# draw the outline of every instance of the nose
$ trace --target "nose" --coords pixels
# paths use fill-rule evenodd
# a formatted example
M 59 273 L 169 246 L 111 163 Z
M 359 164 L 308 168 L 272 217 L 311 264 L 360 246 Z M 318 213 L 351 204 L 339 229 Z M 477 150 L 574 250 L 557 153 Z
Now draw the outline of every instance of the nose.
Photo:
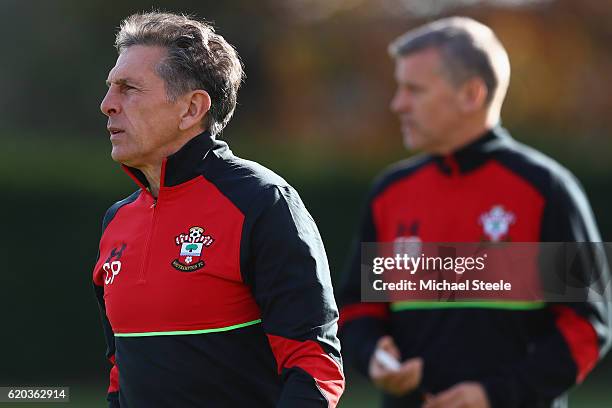
M 398 89 L 395 93 L 390 103 L 390 110 L 396 114 L 409 112 L 411 109 L 411 100 L 410 96 L 408 92 L 404 90 Z
M 120 110 L 120 104 L 111 85 L 108 90 L 100 105 L 100 108 L 103 114 L 107 116 L 118 113 Z

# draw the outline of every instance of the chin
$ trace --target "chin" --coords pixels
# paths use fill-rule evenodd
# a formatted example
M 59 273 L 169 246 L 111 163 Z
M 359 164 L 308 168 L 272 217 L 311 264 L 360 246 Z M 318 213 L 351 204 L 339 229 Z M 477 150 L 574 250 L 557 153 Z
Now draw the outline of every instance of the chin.
M 113 161 L 123 164 L 127 164 L 129 160 L 129 155 L 125 154 L 125 152 L 122 152 L 121 149 L 113 147 L 112 151 L 111 152 L 111 157 Z
M 408 150 L 412 151 L 420 149 L 422 147 L 422 143 L 420 143 L 419 139 L 412 134 L 404 134 L 403 137 L 403 141 L 404 147 Z

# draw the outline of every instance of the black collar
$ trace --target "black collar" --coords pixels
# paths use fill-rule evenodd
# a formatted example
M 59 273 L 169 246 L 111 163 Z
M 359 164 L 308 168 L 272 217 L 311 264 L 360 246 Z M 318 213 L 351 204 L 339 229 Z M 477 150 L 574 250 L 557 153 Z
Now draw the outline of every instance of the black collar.
M 503 145 L 511 141 L 512 139 L 507 130 L 500 126 L 496 126 L 486 132 L 474 141 L 450 154 L 433 156 L 433 158 L 438 165 L 441 171 L 448 175 L 461 174 L 469 172 L 478 168 L 491 158 L 491 153 L 498 149 Z
M 160 187 L 169 187 L 178 185 L 190 180 L 198 176 L 198 166 L 206 156 L 210 150 L 216 147 L 223 148 L 228 146 L 223 142 L 217 142 L 209 132 L 205 131 L 191 139 L 180 149 L 175 153 L 163 160 L 160 181 Z M 123 169 L 130 175 L 142 190 L 147 190 L 149 186 L 148 182 L 144 174 L 139 170 L 122 164 Z

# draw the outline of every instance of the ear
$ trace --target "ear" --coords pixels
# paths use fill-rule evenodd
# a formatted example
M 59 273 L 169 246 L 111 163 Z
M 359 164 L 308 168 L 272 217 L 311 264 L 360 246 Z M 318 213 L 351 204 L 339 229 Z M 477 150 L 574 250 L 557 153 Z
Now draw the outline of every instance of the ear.
M 203 90 L 195 90 L 188 93 L 185 97 L 185 108 L 180 118 L 179 127 L 180 130 L 187 130 L 195 125 L 199 125 L 202 123 L 203 119 L 210 109 L 211 105 L 211 99 L 209 93 Z
M 461 85 L 459 93 L 459 101 L 460 109 L 465 113 L 475 112 L 485 108 L 488 91 L 486 85 L 482 79 L 477 77 L 469 79 Z

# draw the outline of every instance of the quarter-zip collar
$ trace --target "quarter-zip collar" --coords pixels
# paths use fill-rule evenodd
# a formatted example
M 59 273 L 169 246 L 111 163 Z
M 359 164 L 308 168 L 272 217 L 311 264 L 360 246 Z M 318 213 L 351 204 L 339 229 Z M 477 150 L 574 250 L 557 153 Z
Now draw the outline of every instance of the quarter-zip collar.
M 507 130 L 498 125 L 487 131 L 477 139 L 471 143 L 447 155 L 435 155 L 433 157 L 442 172 L 448 175 L 458 175 L 470 172 L 480 167 L 487 161 L 491 159 L 491 153 L 502 145 L 507 143 L 512 140 Z
M 198 166 L 215 144 L 215 139 L 207 130 L 191 139 L 180 150 L 164 159 L 162 163 L 160 179 L 160 190 L 164 187 L 170 187 L 178 185 L 188 181 L 198 176 Z M 149 184 L 143 172 L 135 168 L 124 165 L 121 166 L 124 170 L 136 183 L 143 191 L 149 192 L 148 188 Z

